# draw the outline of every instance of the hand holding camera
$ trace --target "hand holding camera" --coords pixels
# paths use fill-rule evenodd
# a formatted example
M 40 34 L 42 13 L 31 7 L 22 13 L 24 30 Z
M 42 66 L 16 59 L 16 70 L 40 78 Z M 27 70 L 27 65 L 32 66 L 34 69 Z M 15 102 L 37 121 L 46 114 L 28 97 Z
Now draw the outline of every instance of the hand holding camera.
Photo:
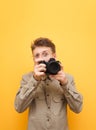
M 47 62 L 45 61 L 41 61 L 38 63 L 42 63 L 46 65 L 46 69 L 45 73 L 47 74 L 56 75 L 60 70 L 61 69 L 60 62 L 55 60 L 54 58 L 49 58 L 51 59 Z
M 34 69 L 34 78 L 37 80 L 41 80 L 42 77 L 46 76 L 46 74 L 49 75 L 56 75 L 60 70 L 61 69 L 60 62 L 55 60 L 54 58 L 50 58 L 50 60 L 48 62 L 44 61 L 40 61 L 38 66 L 37 64 Z
M 45 73 L 46 69 L 46 65 L 44 64 L 36 64 L 34 67 L 33 77 L 38 81 L 39 81 L 43 78 L 41 77 L 44 77 L 47 75 Z

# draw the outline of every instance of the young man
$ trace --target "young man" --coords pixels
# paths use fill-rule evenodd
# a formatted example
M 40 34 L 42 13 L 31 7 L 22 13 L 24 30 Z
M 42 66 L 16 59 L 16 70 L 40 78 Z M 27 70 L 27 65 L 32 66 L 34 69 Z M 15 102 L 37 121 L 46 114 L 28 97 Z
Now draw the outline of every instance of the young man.
M 60 65 L 60 69 L 56 74 L 48 73 L 47 74 L 47 69 L 48 69 L 46 64 L 41 61 L 43 61 L 49 64 L 50 58 L 54 58 L 57 64 L 56 57 L 55 45 L 50 39 L 46 38 L 37 38 L 31 46 L 33 57 L 34 64 L 34 68 L 33 72 L 31 72 L 25 75 L 23 75 L 20 88 L 16 95 L 15 102 L 15 107 L 16 111 L 21 112 L 25 111 L 28 107 L 29 109 L 28 126 L 28 130 L 68 130 L 67 111 L 67 104 L 73 112 L 78 113 L 82 110 L 82 96 L 76 89 L 73 77 L 70 75 L 65 73 L 61 64 L 62 63 L 57 63 Z M 51 64 L 49 68 L 50 69 L 51 68 Z M 51 69 L 54 70 L 54 68 Z

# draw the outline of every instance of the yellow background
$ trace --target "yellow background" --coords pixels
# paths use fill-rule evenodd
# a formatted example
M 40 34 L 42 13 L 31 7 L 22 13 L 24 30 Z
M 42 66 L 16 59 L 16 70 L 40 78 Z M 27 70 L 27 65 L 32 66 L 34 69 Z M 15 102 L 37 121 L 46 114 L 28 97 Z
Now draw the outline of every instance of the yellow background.
M 15 95 L 18 89 L 21 78 L 23 74 L 32 70 L 33 66 L 31 51 L 30 46 L 31 42 L 36 38 L 41 36 L 50 38 L 56 44 L 57 48 L 57 58 L 61 61 L 64 66 L 65 71 L 73 75 L 76 82 L 77 88 L 82 94 L 84 98 L 83 110 L 80 114 L 76 114 L 72 112 L 68 109 L 69 126 L 71 130 L 96 130 L 96 1 L 94 0 L 34 0 L 2 0 L 0 3 L 0 87 L 0 130 L 26 130 L 27 124 L 27 117 L 28 111 L 21 114 L 18 114 L 14 109 L 14 101 Z

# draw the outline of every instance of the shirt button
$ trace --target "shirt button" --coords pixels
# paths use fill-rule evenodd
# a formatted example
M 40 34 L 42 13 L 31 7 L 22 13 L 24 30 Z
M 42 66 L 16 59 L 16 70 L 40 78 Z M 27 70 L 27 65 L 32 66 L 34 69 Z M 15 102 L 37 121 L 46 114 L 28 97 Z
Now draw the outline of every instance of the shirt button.
M 50 106 L 48 106 L 48 109 L 50 109 Z
M 46 120 L 49 121 L 49 119 Z

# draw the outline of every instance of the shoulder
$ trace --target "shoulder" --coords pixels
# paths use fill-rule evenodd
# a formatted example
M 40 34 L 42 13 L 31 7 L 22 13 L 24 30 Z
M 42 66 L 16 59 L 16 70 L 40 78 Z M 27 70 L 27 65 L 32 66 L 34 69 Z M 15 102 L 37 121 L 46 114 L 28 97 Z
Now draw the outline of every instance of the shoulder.
M 33 77 L 33 72 L 29 72 L 27 73 L 22 75 L 22 79 L 26 81 L 31 80 L 29 79 Z
M 74 80 L 74 79 L 73 75 L 66 73 L 65 74 L 68 80 L 72 80 L 70 81 Z

